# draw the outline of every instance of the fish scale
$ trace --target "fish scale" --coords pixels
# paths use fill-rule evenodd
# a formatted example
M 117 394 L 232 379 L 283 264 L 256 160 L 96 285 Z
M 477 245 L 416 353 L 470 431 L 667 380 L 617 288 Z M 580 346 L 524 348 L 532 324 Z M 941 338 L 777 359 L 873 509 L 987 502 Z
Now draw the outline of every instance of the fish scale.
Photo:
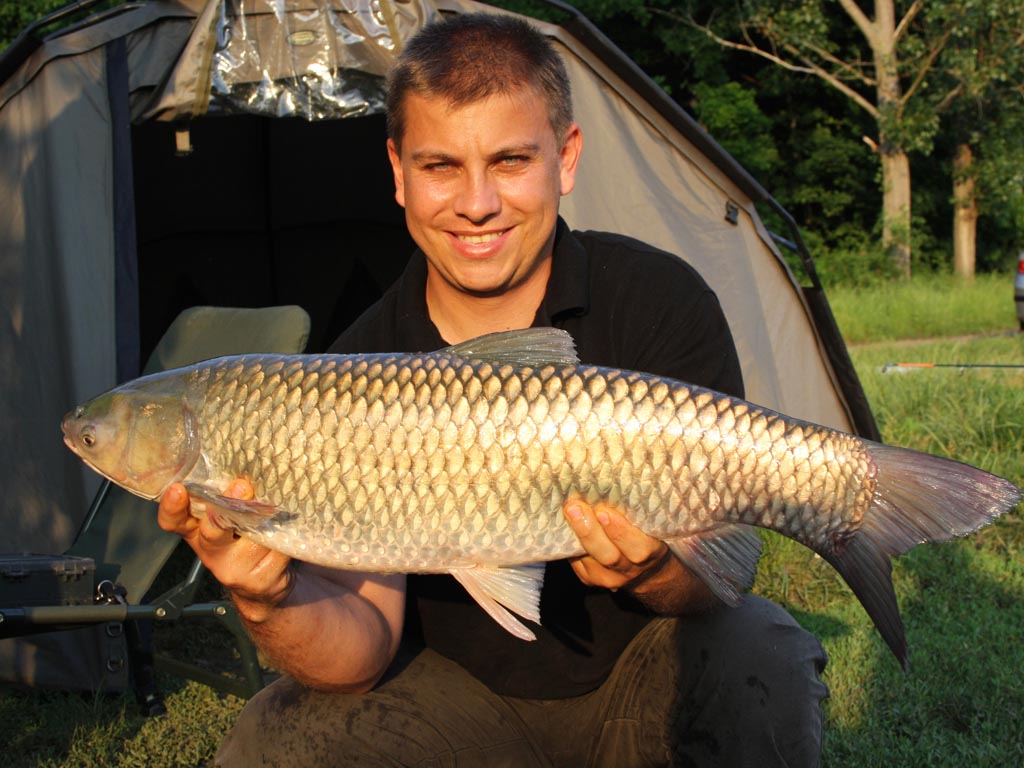
M 774 412 L 744 401 L 651 374 L 578 364 L 569 335 L 549 328 L 489 335 L 429 354 L 242 356 L 219 359 L 129 382 L 68 413 L 62 425 L 66 443 L 94 469 L 136 494 L 157 499 L 172 482 L 184 482 L 194 499 L 217 504 L 221 516 L 250 538 L 302 560 L 361 571 L 451 573 L 504 628 L 527 640 L 534 636 L 507 609 L 538 622 L 541 571 L 531 565 L 584 552 L 562 513 L 563 503 L 574 497 L 614 503 L 638 529 L 660 539 L 724 601 L 734 606 L 753 579 L 760 543 L 747 526 L 767 527 L 806 544 L 835 566 L 857 594 L 895 655 L 907 666 L 906 644 L 890 577 L 891 558 L 924 541 L 944 541 L 983 526 L 1018 503 L 1021 491 L 1008 481 L 959 462 L 871 442 Z M 237 477 L 249 478 L 256 492 L 254 501 L 227 499 L 220 494 Z
M 580 553 L 579 543 L 561 518 L 561 504 L 572 495 L 627 504 L 631 521 L 653 535 L 667 537 L 703 529 L 724 520 L 789 528 L 805 542 L 854 528 L 871 495 L 868 459 L 829 463 L 826 454 L 854 455 L 842 435 L 795 426 L 746 405 L 717 401 L 710 393 L 657 377 L 586 366 L 518 369 L 436 354 L 301 358 L 301 362 L 268 355 L 213 361 L 198 375 L 206 386 L 198 421 L 205 456 L 225 477 L 248 476 L 259 499 L 288 512 L 247 528 L 252 537 L 301 557 L 313 552 L 320 563 L 367 569 L 445 571 L 451 568 L 451 548 L 457 545 L 474 563 L 510 563 L 509 553 L 495 543 L 515 518 L 517 563 L 554 559 Z M 737 446 L 728 470 L 725 435 Z M 330 481 L 332 513 L 322 509 Z M 269 415 L 269 429 L 251 428 Z M 345 447 L 334 450 L 339 434 Z M 792 446 L 799 447 L 800 470 Z M 380 556 L 385 549 L 396 561 Z

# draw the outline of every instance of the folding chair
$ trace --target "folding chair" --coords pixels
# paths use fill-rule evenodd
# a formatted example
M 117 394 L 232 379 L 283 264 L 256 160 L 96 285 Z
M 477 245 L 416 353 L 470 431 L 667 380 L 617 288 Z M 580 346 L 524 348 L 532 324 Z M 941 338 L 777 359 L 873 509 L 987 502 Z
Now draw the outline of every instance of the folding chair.
M 262 672 L 254 649 L 230 601 L 192 603 L 206 571 L 197 557 L 183 579 L 158 597 L 142 602 L 181 538 L 161 530 L 156 521 L 156 504 L 140 498 L 104 481 L 70 549 L 65 554 L 69 563 L 94 561 L 94 602 L 83 605 L 39 605 L 0 609 L 0 637 L 15 637 L 30 632 L 64 630 L 97 623 L 129 629 L 129 661 L 134 666 L 136 694 L 145 697 L 138 685 L 149 676 L 145 624 L 147 620 L 164 621 L 202 617 L 215 619 L 231 632 L 242 661 L 244 680 L 231 679 L 189 661 L 159 655 L 155 657 L 156 668 L 210 685 L 220 691 L 249 698 L 263 686 Z M 144 372 L 152 373 L 219 356 L 252 352 L 297 353 L 304 351 L 311 325 L 307 313 L 297 305 L 256 309 L 200 307 L 185 310 L 172 323 L 152 353 Z M 0 582 L 0 605 L 11 605 L 17 594 Z

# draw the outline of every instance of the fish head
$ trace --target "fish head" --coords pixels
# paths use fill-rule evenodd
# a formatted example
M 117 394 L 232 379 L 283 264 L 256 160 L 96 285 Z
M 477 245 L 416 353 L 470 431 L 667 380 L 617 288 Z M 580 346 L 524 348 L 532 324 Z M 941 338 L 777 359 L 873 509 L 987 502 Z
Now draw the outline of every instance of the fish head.
M 129 383 L 97 397 L 69 412 L 61 422 L 65 444 L 92 469 L 128 491 L 149 499 L 158 499 L 170 484 L 185 477 L 199 458 L 200 449 L 195 417 L 182 395 L 155 392 L 143 385 Z

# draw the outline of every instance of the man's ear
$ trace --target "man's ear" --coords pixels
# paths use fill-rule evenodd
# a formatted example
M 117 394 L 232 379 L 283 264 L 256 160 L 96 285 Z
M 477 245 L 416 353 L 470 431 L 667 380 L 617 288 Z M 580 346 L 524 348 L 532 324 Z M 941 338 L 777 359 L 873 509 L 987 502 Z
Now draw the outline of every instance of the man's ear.
M 560 192 L 563 196 L 568 194 L 574 189 L 576 172 L 583 144 L 581 127 L 573 122 L 567 129 L 565 134 L 560 152 Z
M 404 177 L 401 162 L 400 154 L 393 140 L 388 138 L 387 145 L 388 154 L 393 173 L 395 188 L 395 198 L 400 206 L 405 207 Z

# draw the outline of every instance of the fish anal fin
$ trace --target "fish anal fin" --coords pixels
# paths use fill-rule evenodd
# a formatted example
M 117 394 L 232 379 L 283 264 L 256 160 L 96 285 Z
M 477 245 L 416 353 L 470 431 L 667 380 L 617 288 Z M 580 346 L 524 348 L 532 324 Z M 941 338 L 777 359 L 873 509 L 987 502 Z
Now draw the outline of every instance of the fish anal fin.
M 727 605 L 734 607 L 739 604 L 743 592 L 752 587 L 761 550 L 761 541 L 756 532 L 748 526 L 737 524 L 728 524 L 700 533 L 668 540 L 667 544 L 674 554 L 692 571 L 701 578 L 712 592 Z
M 476 601 L 499 625 L 518 638 L 529 641 L 536 639 L 534 634 L 514 616 L 511 612 L 540 624 L 540 592 L 543 582 L 545 566 L 541 563 L 521 566 L 500 567 L 480 566 L 452 569 L 450 572 Z

